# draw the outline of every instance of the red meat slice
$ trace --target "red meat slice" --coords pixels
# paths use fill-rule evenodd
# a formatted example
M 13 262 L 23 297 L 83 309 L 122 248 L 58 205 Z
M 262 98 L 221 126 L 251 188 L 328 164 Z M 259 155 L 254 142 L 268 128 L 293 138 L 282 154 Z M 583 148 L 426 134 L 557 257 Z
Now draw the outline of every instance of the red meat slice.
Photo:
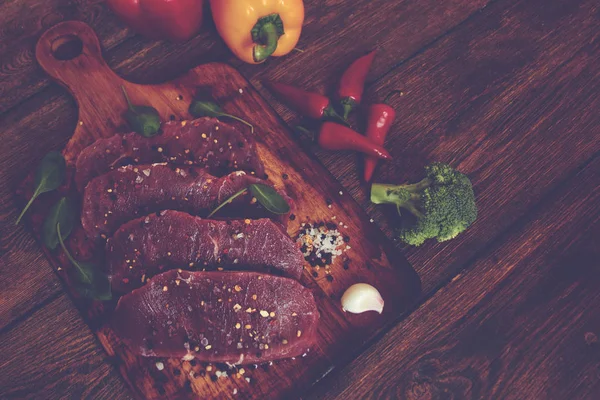
M 255 173 L 259 177 L 264 177 L 264 167 L 257 153 L 255 143 L 251 135 L 243 133 L 233 126 L 221 122 L 214 118 L 202 118 L 191 121 L 173 121 L 164 123 L 161 134 L 150 138 L 143 137 L 135 132 L 98 140 L 84 149 L 77 158 L 75 180 L 80 192 L 90 180 L 121 166 L 167 162 L 174 165 L 187 166 L 193 165 L 205 168 L 213 175 L 221 176 L 237 169 Z
M 269 184 L 240 170 L 224 177 L 216 178 L 204 170 L 196 167 L 178 168 L 164 164 L 154 164 L 122 167 L 95 178 L 87 185 L 84 192 L 82 210 L 82 225 L 88 236 L 93 238 L 110 236 L 123 223 L 147 214 L 167 209 L 179 210 L 194 214 L 207 214 L 234 194 L 254 183 Z M 218 216 L 258 218 L 263 217 L 278 217 L 256 204 L 251 204 L 252 196 L 247 192 L 219 211 Z
M 258 363 L 301 355 L 309 349 L 315 340 L 319 315 L 312 293 L 293 279 L 251 272 L 191 272 L 179 270 L 172 270 L 154 277 L 144 286 L 122 297 L 118 304 L 112 320 L 113 329 L 132 350 L 144 356 L 194 358 L 208 362 L 226 362 L 236 364 Z
M 207 220 L 182 212 L 169 210 L 132 220 L 120 227 L 108 241 L 106 247 L 106 260 L 110 271 L 113 292 L 125 293 L 142 286 L 144 281 L 159 273 L 176 268 L 191 270 L 215 269 L 219 267 L 237 270 L 250 269 L 276 273 L 299 279 L 303 271 L 304 258 L 294 240 L 289 237 L 281 225 L 268 219 L 250 220 Z

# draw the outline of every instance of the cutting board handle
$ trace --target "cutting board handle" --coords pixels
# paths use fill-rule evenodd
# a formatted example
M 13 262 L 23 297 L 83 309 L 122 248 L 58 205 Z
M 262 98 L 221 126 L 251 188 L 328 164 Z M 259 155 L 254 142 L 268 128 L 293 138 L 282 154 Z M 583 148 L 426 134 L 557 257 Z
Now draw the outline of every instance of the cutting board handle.
M 48 74 L 66 87 L 78 98 L 85 95 L 85 82 L 89 83 L 91 79 L 102 77 L 112 79 L 116 77 L 114 73 L 103 60 L 99 41 L 93 29 L 88 25 L 79 21 L 67 21 L 58 24 L 47 30 L 39 39 L 36 46 L 36 57 L 39 63 Z M 86 78 L 81 80 L 82 75 Z
M 64 152 L 67 163 L 73 163 L 80 150 L 92 142 L 90 141 L 116 133 L 123 122 L 122 115 L 127 108 L 127 104 L 121 88 L 125 88 L 134 102 L 140 100 L 140 86 L 124 80 L 115 74 L 103 60 L 99 41 L 93 29 L 85 23 L 78 21 L 66 21 L 52 27 L 42 34 L 36 45 L 36 58 L 43 69 L 55 80 L 67 88 L 77 102 L 79 113 L 79 120 L 74 133 Z

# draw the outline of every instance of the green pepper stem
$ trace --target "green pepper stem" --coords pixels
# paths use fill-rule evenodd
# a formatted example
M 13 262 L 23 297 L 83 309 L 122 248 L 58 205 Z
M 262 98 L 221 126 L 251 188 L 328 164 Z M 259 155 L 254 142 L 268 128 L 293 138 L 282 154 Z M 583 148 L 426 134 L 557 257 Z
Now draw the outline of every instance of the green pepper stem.
M 254 46 L 253 51 L 253 57 L 255 62 L 259 63 L 264 61 L 270 56 L 274 53 L 277 48 L 279 36 L 278 30 L 276 25 L 271 22 L 267 22 L 260 27 L 259 35 L 258 35 L 262 44 L 258 44 Z
M 342 112 L 343 110 L 342 118 L 343 118 L 345 122 L 348 118 L 351 112 L 355 109 L 357 105 L 355 100 L 352 98 L 348 97 L 341 99 Z
M 330 105 L 328 107 L 324 109 L 323 114 L 323 118 L 326 120 L 330 120 L 341 124 L 345 126 L 350 127 L 350 126 L 346 119 L 338 114 L 336 110 Z
M 347 104 L 343 104 L 343 119 L 346 120 L 349 116 L 351 112 L 354 108 L 351 104 L 345 103 Z

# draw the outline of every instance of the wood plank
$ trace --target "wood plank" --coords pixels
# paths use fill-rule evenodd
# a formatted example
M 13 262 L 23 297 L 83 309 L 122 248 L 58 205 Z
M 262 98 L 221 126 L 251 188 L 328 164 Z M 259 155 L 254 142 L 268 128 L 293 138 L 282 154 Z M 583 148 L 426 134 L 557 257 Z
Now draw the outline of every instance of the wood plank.
M 13 0 L 0 5 L 0 44 L 0 86 L 0 114 L 49 86 L 49 81 L 35 62 L 33 48 L 40 34 L 49 27 L 64 20 L 82 20 L 95 28 L 107 53 L 108 64 L 118 73 L 135 82 L 152 83 L 173 79 L 201 62 L 228 61 L 239 67 L 242 63 L 234 59 L 218 36 L 208 12 L 201 33 L 186 43 L 174 43 L 148 40 L 133 34 L 98 0 L 85 0 L 74 3 L 67 0 L 38 1 Z M 347 3 L 326 4 L 317 0 L 305 1 L 306 17 L 300 46 L 306 51 L 269 62 L 268 67 L 243 65 L 246 77 L 265 72 L 274 77 L 290 79 L 316 87 L 336 79 L 334 73 L 363 52 L 377 45 L 382 51 L 373 76 L 380 75 L 427 43 L 439 36 L 487 4 L 489 0 L 449 0 L 442 3 L 434 0 L 405 0 L 392 2 L 363 0 Z M 391 15 L 397 16 L 392 23 L 386 23 Z M 301 71 L 312 71 L 308 75 Z
M 600 202 L 600 156 L 596 158 L 571 180 L 543 202 L 542 206 L 523 219 L 515 230 L 506 234 L 489 250 L 476 259 L 467 271 L 457 276 L 408 318 L 392 330 L 380 341 L 333 377 L 323 380 L 310 397 L 323 399 L 404 398 L 593 399 L 600 391 L 600 375 L 598 369 L 600 322 L 600 248 L 597 241 L 600 236 L 600 217 L 597 206 Z
M 51 149 L 59 150 L 67 140 L 61 141 L 45 133 L 43 129 L 36 131 L 25 130 L 17 134 L 9 129 L 0 131 L 0 140 L 8 151 L 0 152 L 0 283 L 4 293 L 0 298 L 0 330 L 16 319 L 63 290 L 47 259 L 40 250 L 40 246 L 34 239 L 26 223 L 14 226 L 21 207 L 15 195 L 16 188 L 30 171 L 32 166 L 37 164 L 44 154 Z M 0 124 L 14 125 L 18 121 L 26 125 L 37 118 L 37 114 L 29 114 L 24 109 L 12 114 L 12 119 L 0 116 Z M 54 120 L 58 118 L 53 108 L 41 106 L 39 113 L 47 116 Z M 25 164 L 23 158 L 25 154 L 29 155 Z
M 71 301 L 66 294 L 62 294 L 46 307 L 35 312 L 32 316 L 12 330 L 0 335 L 0 350 L 2 357 L 0 364 L 0 398 L 5 399 L 73 398 L 128 399 L 130 396 L 116 369 L 112 365 L 87 326 L 73 307 Z
M 397 122 L 387 142 L 387 147 L 395 157 L 394 161 L 383 166 L 378 178 L 380 182 L 401 182 L 418 179 L 422 166 L 430 161 L 445 161 L 469 174 L 473 181 L 480 213 L 475 225 L 455 240 L 441 244 L 427 243 L 419 248 L 406 248 L 405 253 L 423 280 L 424 292 L 429 292 L 451 279 L 465 261 L 472 257 L 512 224 L 522 218 L 530 208 L 600 149 L 600 101 L 597 94 L 600 89 L 600 47 L 599 34 L 600 16 L 596 0 L 558 0 L 548 3 L 542 0 L 495 3 L 421 54 L 384 77 L 373 86 L 374 97 L 382 98 L 393 89 L 401 89 L 406 93 L 391 100 L 398 113 Z M 368 202 L 368 187 L 359 181 L 355 156 L 318 151 L 319 158 L 386 231 L 390 232 L 399 219 L 393 208 L 375 207 Z
M 102 0 L 81 0 L 77 1 L 59 0 L 11 0 L 0 2 L 0 114 L 25 99 L 50 85 L 50 81 L 36 62 L 34 55 L 35 44 L 41 33 L 50 27 L 64 20 L 80 19 L 84 20 L 96 30 L 102 39 L 102 46 L 108 50 L 132 36 L 132 32 L 127 29 L 110 13 Z

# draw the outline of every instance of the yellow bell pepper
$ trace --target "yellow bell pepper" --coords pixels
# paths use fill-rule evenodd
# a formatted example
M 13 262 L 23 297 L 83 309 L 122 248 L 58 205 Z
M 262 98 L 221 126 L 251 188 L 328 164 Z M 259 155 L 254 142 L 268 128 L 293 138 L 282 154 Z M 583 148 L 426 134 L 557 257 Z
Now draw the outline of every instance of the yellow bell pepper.
M 212 13 L 218 32 L 233 53 L 244 62 L 255 64 L 263 62 L 270 56 L 284 56 L 294 49 L 299 39 L 304 18 L 304 6 L 302 0 L 210 0 Z

